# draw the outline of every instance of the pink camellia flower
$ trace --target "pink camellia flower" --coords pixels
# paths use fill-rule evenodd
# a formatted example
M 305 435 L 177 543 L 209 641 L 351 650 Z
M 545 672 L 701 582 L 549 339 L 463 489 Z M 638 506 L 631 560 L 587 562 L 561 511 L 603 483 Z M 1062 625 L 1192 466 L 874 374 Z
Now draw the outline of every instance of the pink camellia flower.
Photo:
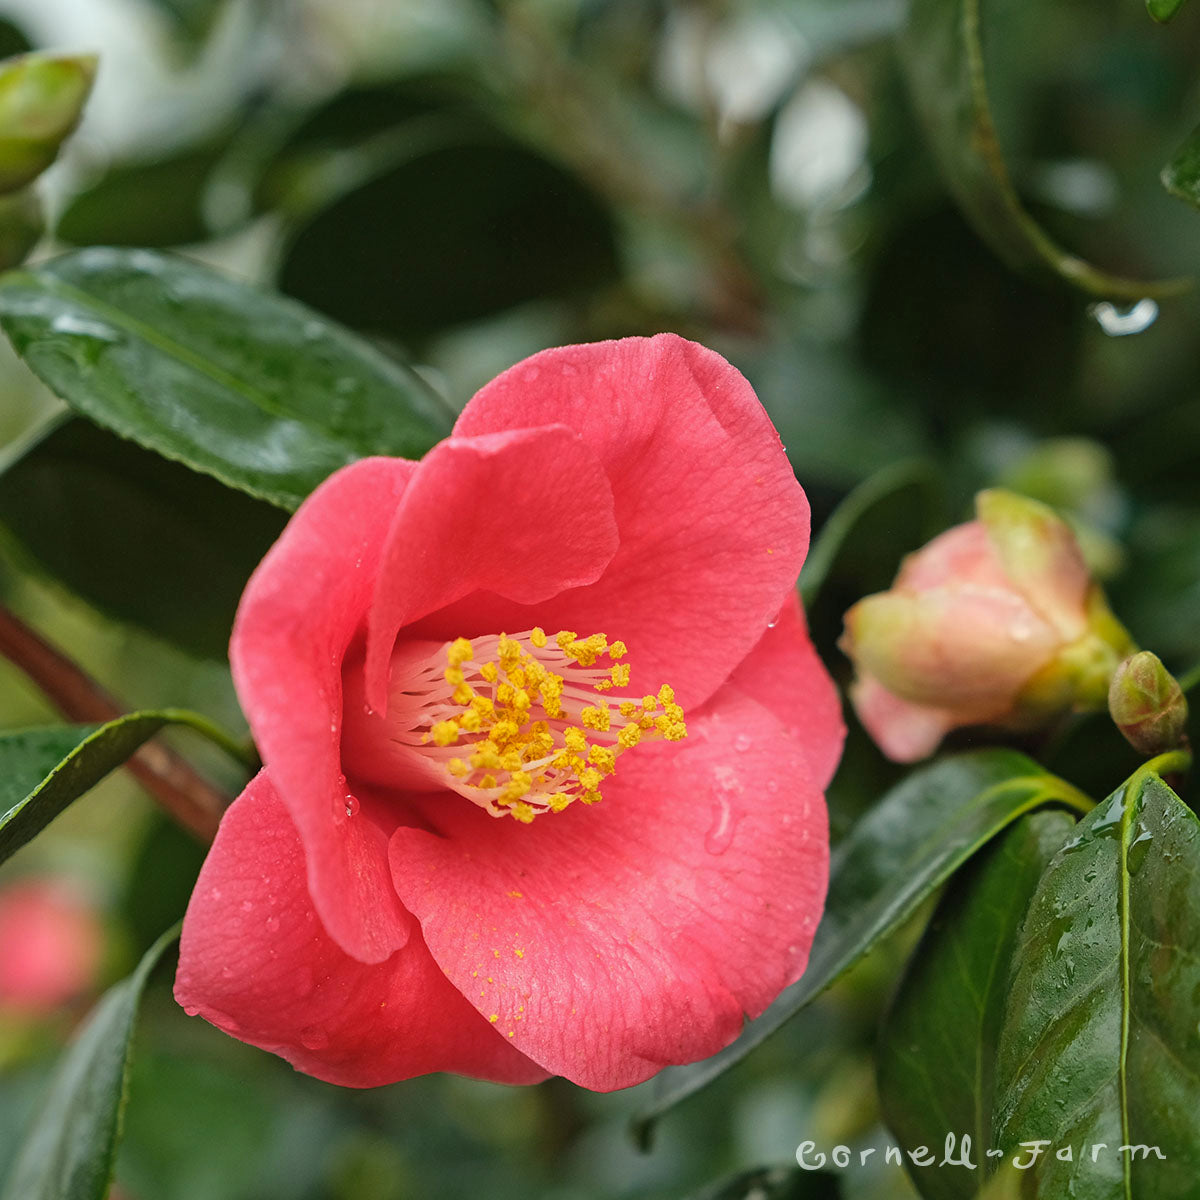
M 793 587 L 808 546 L 809 510 L 773 428 L 747 382 L 716 353 L 669 335 L 547 350 L 506 371 L 471 400 L 450 436 L 421 461 L 369 458 L 335 473 L 303 505 L 247 586 L 230 646 L 235 681 L 266 766 L 226 814 L 184 920 L 176 996 L 185 1009 L 329 1082 L 368 1087 L 439 1069 L 520 1084 L 559 1074 L 595 1090 L 617 1089 L 717 1051 L 803 971 L 828 882 L 824 793 L 844 736 L 837 696 L 811 645 Z
M 0 891 L 0 1013 L 39 1014 L 49 1012 L 84 994 L 95 984 L 103 949 L 103 931 L 96 912 L 69 883 L 56 878 L 34 877 L 17 881 Z
M 1104 709 L 1113 672 L 1134 647 L 1127 632 L 1113 616 L 1098 585 L 1093 582 L 1071 529 L 1049 507 L 1014 493 L 995 488 L 976 496 L 977 520 L 950 529 L 907 558 L 890 591 L 866 597 L 847 612 L 842 647 L 855 663 L 858 676 L 850 694 L 862 723 L 886 755 L 900 762 L 914 761 L 930 754 L 952 728 L 986 724 L 1018 729 L 1033 727 L 1069 709 Z

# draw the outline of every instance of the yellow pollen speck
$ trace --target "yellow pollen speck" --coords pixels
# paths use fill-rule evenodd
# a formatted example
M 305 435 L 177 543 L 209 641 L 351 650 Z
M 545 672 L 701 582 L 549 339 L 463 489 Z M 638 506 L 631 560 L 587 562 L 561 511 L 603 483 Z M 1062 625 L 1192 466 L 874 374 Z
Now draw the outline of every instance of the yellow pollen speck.
M 524 951 L 521 949 L 514 949 L 514 953 L 517 958 L 522 959 L 524 958 Z
M 772 555 L 776 552 L 772 549 L 768 548 L 766 552 L 767 552 L 768 555 Z
M 512 898 L 523 898 L 523 892 L 513 890 L 508 892 L 507 895 Z
M 494 1023 L 498 1022 L 498 1014 L 493 1013 L 489 1015 L 488 1021 L 494 1024 Z

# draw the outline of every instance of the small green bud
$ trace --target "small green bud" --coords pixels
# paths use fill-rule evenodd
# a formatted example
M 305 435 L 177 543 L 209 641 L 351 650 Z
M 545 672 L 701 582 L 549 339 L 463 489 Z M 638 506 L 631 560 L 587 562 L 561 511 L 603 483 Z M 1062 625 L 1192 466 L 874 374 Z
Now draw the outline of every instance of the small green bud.
M 1179 684 L 1153 652 L 1141 651 L 1122 661 L 1114 674 L 1109 691 L 1109 709 L 1114 721 L 1125 737 L 1139 752 L 1149 757 L 1171 750 L 1180 744 L 1187 721 L 1188 705 Z
M 97 61 L 95 56 L 60 56 L 41 54 L 27 54 L 0 62 L 0 194 L 15 191 L 30 183 L 54 161 L 63 142 L 78 124 L 95 76 Z

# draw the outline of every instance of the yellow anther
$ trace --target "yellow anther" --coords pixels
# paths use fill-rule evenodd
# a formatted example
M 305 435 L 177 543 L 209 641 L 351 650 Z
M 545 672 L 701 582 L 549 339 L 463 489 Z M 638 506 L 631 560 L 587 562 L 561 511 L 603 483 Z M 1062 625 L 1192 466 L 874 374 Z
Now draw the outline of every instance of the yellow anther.
M 563 734 L 567 750 L 576 755 L 582 755 L 587 750 L 587 739 L 583 730 L 575 727 L 568 727 Z
M 552 812 L 558 813 L 563 811 L 572 801 L 572 797 L 568 795 L 559 793 L 549 796 L 547 802 Z
M 620 703 L 618 707 L 621 715 L 627 719 L 633 716 L 637 710 L 637 705 L 631 701 L 625 701 Z
M 589 805 L 599 803 L 602 798 L 600 791 L 590 790 L 581 794 L 580 798 L 584 803 Z
M 464 663 L 472 660 L 474 655 L 472 644 L 468 639 L 460 637 L 449 646 L 447 652 L 447 658 L 451 667 L 459 667 Z
M 531 631 L 529 636 L 531 644 L 539 649 L 544 648 L 547 644 L 548 639 L 544 630 L 540 627 L 535 626 Z
M 536 814 L 534 809 L 528 804 L 521 800 L 510 807 L 510 812 L 513 817 L 520 822 L 526 824 L 531 824 Z
M 471 769 L 466 762 L 458 758 L 451 758 L 447 764 L 447 769 L 451 775 L 457 778 L 464 778 L 471 773 Z
M 479 712 L 472 708 L 465 712 L 462 717 L 458 718 L 458 722 L 461 730 L 472 733 L 480 731 L 483 723 Z
M 452 693 L 452 697 L 457 704 L 464 706 L 469 704 L 475 694 L 472 688 L 468 685 L 464 683 L 456 687 Z
M 460 728 L 455 720 L 446 720 L 434 724 L 431 728 L 430 733 L 435 744 L 442 747 L 448 746 L 457 742 Z
M 602 704 L 582 709 L 580 719 L 584 726 L 599 731 L 608 731 L 611 725 L 611 714 L 607 707 Z
M 555 637 L 555 641 L 559 648 L 565 650 L 576 640 L 577 636 L 576 632 L 563 630 L 558 632 Z
M 479 782 L 477 786 L 482 789 L 493 789 L 497 787 L 497 781 L 494 775 L 490 774 L 486 774 Z
M 658 703 L 657 698 L 652 695 L 647 695 L 642 697 L 641 705 L 645 712 L 652 712 L 656 710 Z
M 614 686 L 623 687 L 628 686 L 631 678 L 631 669 L 629 664 L 614 664 L 610 670 L 611 681 Z
M 501 662 L 506 668 L 516 663 L 521 656 L 522 650 L 520 643 L 502 634 L 498 644 L 498 655 Z
M 628 652 L 626 644 L 623 641 L 617 640 L 611 643 L 608 650 L 609 657 L 614 661 L 620 659 Z
M 494 715 L 494 705 L 491 698 L 475 695 L 470 702 L 471 709 L 482 717 L 488 717 Z
M 663 684 L 659 690 L 657 698 L 664 706 L 672 704 L 675 698 L 675 694 L 672 688 L 667 684 Z
M 618 743 L 621 748 L 627 750 L 635 746 L 640 742 L 642 735 L 639 725 L 635 722 L 631 722 L 622 729 L 618 736 Z
M 615 752 L 610 748 L 594 745 L 589 748 L 588 762 L 595 766 L 603 775 L 612 774 L 615 770 Z
M 499 669 L 496 663 L 489 662 L 482 665 L 479 669 L 480 675 L 489 683 L 494 684 L 498 678 Z
M 593 791 L 598 789 L 602 778 L 600 772 L 591 767 L 587 767 L 578 772 L 578 778 L 582 787 L 589 791 Z

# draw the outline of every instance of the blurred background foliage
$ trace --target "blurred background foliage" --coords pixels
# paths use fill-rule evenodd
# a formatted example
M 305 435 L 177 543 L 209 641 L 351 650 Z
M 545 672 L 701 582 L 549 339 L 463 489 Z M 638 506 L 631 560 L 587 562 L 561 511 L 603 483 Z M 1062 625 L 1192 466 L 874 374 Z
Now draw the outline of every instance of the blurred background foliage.
M 902 555 L 967 511 L 975 489 L 1001 483 L 1059 506 L 1073 521 L 1124 622 L 1177 673 L 1200 660 L 1200 293 L 1109 303 L 1051 275 L 1027 276 L 1000 259 L 945 185 L 896 49 L 907 11 L 898 0 L 9 0 L 0 3 L 0 55 L 38 47 L 100 52 L 98 83 L 81 129 L 40 187 L 50 231 L 36 253 L 92 244 L 169 248 L 295 296 L 405 356 L 453 410 L 498 371 L 543 346 L 670 329 L 715 347 L 748 375 L 779 428 L 820 527 L 852 488 L 888 469 L 896 475 L 843 541 L 812 603 L 814 638 L 841 682 L 848 670 L 835 645 L 845 607 L 889 582 Z M 337 1091 L 181 1016 L 162 977 L 144 1015 L 117 1181 L 128 1200 L 393 1200 L 413 1196 L 559 1197 L 835 1195 L 827 1176 L 784 1178 L 759 1169 L 791 1162 L 799 1140 L 884 1146 L 875 1091 L 872 1041 L 912 931 L 877 953 L 757 1054 L 660 1123 L 651 1151 L 639 1152 L 626 1128 L 639 1092 L 597 1097 L 558 1082 L 523 1091 L 436 1077 L 365 1093 Z M 4 348 L 0 369 L 0 593 L 131 706 L 186 705 L 243 730 L 224 661 L 228 628 L 244 578 L 280 529 L 285 514 L 73 420 Z M 1200 111 L 1200 6 L 1158 27 L 1135 0 L 985 0 L 985 49 L 993 114 L 1015 188 L 1030 215 L 1064 247 L 1111 272 L 1149 280 L 1200 273 L 1200 217 L 1158 180 Z M 0 882 L 43 874 L 70 876 L 104 917 L 106 949 L 96 987 L 123 973 L 183 908 L 203 853 L 122 777 L 112 777 L 5 867 Z M 81 1008 L 39 1017 L 0 1011 L 0 1177 L 56 1048 Z M 1034 750 L 1094 795 L 1105 795 L 1137 762 L 1096 718 L 1071 722 Z M 829 798 L 836 837 L 898 777 L 853 722 L 844 764 Z M 0 665 L 0 726 L 46 722 L 54 714 L 17 673 Z M 842 1197 L 881 1200 L 915 1194 L 897 1169 L 851 1169 L 838 1175 Z M 187 746 L 215 779 L 230 767 Z

